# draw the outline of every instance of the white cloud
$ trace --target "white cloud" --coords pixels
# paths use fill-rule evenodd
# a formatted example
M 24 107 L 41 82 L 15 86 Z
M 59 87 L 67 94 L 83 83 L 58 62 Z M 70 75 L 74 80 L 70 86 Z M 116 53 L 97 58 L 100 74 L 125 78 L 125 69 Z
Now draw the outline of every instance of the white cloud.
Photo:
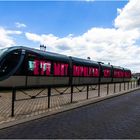
M 129 59 L 129 62 L 132 58 L 133 60 L 133 55 L 137 52 L 133 51 L 133 47 L 138 50 L 140 51 L 135 45 L 134 47 L 135 41 L 139 36 L 139 33 L 135 30 L 127 31 L 123 31 L 119 29 L 109 29 L 97 28 L 93 28 L 88 31 L 82 35 L 77 37 L 70 37 L 68 36 L 64 38 L 60 38 L 53 35 L 39 35 L 31 33 L 26 33 L 26 37 L 30 40 L 38 42 L 40 42 L 40 44 L 44 44 L 47 46 L 47 50 L 56 52 L 61 53 L 63 52 L 64 54 L 71 55 L 79 57 L 86 58 L 89 56 L 94 60 L 103 61 L 107 62 L 111 60 L 112 64 L 120 65 L 125 66 Z
M 91 57 L 94 60 L 98 61 L 111 62 L 111 64 L 130 68 L 134 71 L 139 71 L 140 73 L 140 44 L 136 43 L 140 41 L 140 1 L 138 0 L 130 0 L 123 9 L 117 9 L 118 15 L 114 21 L 114 28 L 102 28 L 94 27 L 90 29 L 82 35 L 80 36 L 69 35 L 63 38 L 58 37 L 52 34 L 45 35 L 45 34 L 40 35 L 35 33 L 28 33 L 28 32 L 25 34 L 27 38 L 28 39 L 35 42 L 39 42 L 40 44 L 44 44 L 47 46 L 47 50 L 69 55 L 75 56 L 83 58 Z
M 5 28 L 0 27 L 0 48 L 13 46 L 14 45 L 16 44 L 12 36 L 13 35 L 18 35 L 22 33 L 21 31 L 9 30 L 3 29 Z
M 20 31 L 11 30 L 7 30 L 6 33 L 10 35 L 11 34 L 15 34 L 18 35 L 23 33 Z
M 120 28 L 126 30 L 136 29 L 140 29 L 140 1 L 138 0 L 132 0 L 122 9 L 118 9 L 118 12 L 119 14 L 115 20 L 115 27 Z
M 22 23 L 16 22 L 15 24 L 17 28 L 28 27 L 26 25 Z

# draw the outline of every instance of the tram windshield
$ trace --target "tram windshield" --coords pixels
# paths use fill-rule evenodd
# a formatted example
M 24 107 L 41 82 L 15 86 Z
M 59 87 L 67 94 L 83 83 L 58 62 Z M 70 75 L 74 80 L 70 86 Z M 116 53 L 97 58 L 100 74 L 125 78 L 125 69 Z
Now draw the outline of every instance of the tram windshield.
M 0 49 L 0 58 L 1 56 L 4 52 L 8 50 L 8 48 L 2 48 L 4 49 Z
M 10 73 L 17 65 L 20 58 L 20 53 L 18 51 L 14 51 L 9 53 L 4 57 L 3 57 L 0 63 L 0 76 L 4 76 Z M 7 50 L 5 49 L 4 49 L 0 51 L 0 56 L 2 56 L 2 54 Z

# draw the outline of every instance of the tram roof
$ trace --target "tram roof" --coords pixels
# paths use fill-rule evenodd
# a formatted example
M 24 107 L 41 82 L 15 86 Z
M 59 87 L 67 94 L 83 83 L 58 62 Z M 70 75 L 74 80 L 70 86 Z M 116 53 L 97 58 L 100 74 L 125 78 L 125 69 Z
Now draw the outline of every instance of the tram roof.
M 97 62 L 92 60 L 79 58 L 75 57 L 71 57 L 70 55 L 71 60 L 75 63 L 79 64 L 80 65 L 91 65 L 89 66 L 95 65 L 99 65 Z
M 25 50 L 25 52 L 27 52 L 35 54 L 39 56 L 45 57 L 52 60 L 64 61 L 68 62 L 69 61 L 69 57 L 65 55 L 51 52 L 44 51 L 32 48 L 30 48 L 22 46 L 12 46 L 14 47 L 10 47 L 6 50 L 10 52 L 11 51 L 17 50 L 18 49 Z

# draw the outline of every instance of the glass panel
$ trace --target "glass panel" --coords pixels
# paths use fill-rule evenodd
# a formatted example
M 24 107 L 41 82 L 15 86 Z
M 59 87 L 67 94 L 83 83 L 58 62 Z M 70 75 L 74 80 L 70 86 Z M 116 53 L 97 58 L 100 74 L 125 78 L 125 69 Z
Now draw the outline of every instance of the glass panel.
M 15 51 L 9 54 L 4 58 L 3 59 L 1 62 L 0 67 L 0 76 L 5 76 L 6 75 L 14 69 L 17 65 L 20 57 L 20 53 L 17 51 Z
M 111 72 L 110 69 L 104 69 L 103 72 L 104 73 L 104 77 L 110 77 L 111 76 Z
M 99 75 L 99 70 L 100 69 L 86 66 L 79 66 L 73 65 L 73 76 L 75 76 L 82 77 L 80 76 L 85 77 L 98 77 Z
M 28 61 L 29 69 L 31 71 L 35 70 L 34 69 L 34 61 Z
M 68 64 L 63 63 L 59 62 L 55 62 L 54 65 L 54 75 L 57 76 L 67 76 L 68 74 Z
M 94 68 L 94 75 L 95 77 L 99 77 L 99 69 L 98 68 Z
M 125 73 L 124 77 L 127 78 L 131 78 L 131 72 L 129 71 L 125 71 L 124 75 Z
M 41 75 L 50 75 L 51 67 L 51 62 L 47 61 L 49 62 L 45 61 L 40 61 L 40 62 Z
M 114 78 L 123 78 L 123 74 L 124 75 L 122 70 L 114 70 Z
M 28 74 L 31 75 L 48 75 L 48 77 L 51 73 L 51 62 L 50 61 L 40 60 L 34 59 L 36 60 L 29 60 L 28 63 Z

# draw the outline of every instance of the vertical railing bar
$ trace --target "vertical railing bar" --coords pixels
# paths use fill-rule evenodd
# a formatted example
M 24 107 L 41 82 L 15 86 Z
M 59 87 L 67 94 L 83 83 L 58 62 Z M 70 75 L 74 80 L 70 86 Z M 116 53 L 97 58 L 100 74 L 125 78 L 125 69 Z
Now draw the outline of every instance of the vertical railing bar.
M 100 82 L 98 85 L 98 97 L 100 97 Z
M 109 83 L 107 83 L 107 96 L 109 93 Z
M 71 86 L 71 104 L 73 101 L 73 86 Z
M 89 97 L 89 85 L 87 85 L 87 100 Z
M 116 83 L 114 83 L 114 94 L 116 91 Z
M 16 89 L 14 87 L 12 90 L 12 102 L 11 113 L 11 117 L 14 117 L 15 114 L 14 113 L 15 101 L 16 93 Z
M 120 82 L 119 88 L 119 92 L 121 92 L 121 84 Z
M 51 91 L 51 87 L 48 87 L 48 108 L 50 108 L 50 103 Z

